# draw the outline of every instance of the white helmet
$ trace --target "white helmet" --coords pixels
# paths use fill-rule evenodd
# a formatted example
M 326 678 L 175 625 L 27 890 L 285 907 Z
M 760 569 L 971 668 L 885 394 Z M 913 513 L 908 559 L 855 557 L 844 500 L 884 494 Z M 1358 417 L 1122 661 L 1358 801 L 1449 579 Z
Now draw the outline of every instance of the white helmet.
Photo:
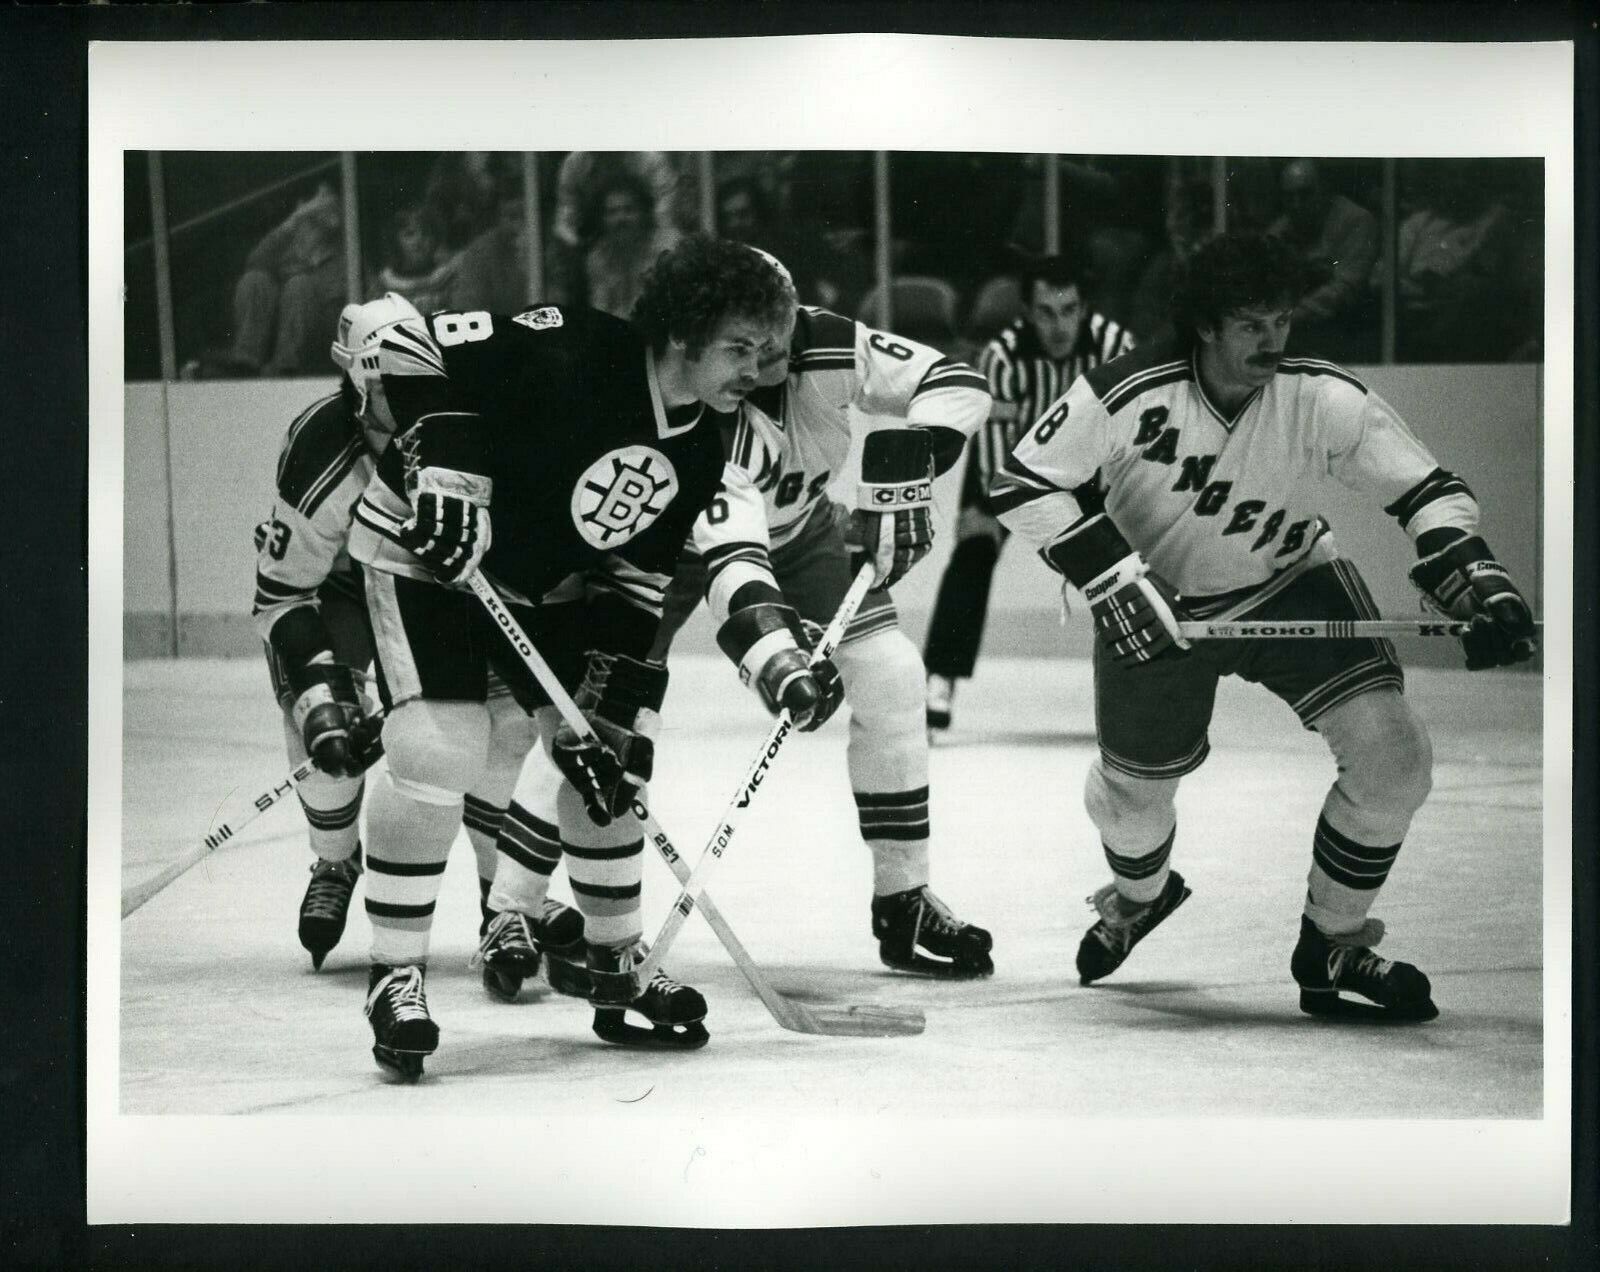
M 340 367 L 358 396 L 357 411 L 366 425 L 386 434 L 394 433 L 396 425 L 383 394 L 382 378 L 384 374 L 444 374 L 443 359 L 419 311 L 405 298 L 392 291 L 380 299 L 344 306 L 338 321 L 336 338 L 330 349 L 332 360 Z

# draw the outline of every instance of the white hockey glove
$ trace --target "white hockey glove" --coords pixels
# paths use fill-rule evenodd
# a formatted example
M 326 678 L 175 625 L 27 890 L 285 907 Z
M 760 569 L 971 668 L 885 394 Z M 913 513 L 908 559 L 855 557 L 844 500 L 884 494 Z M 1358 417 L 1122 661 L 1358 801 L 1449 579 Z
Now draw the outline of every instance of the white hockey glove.
M 396 541 L 429 567 L 442 582 L 457 582 L 476 569 L 491 546 L 492 538 L 487 495 L 492 486 L 485 478 L 439 469 L 424 469 L 412 497 L 413 513 L 396 534 Z

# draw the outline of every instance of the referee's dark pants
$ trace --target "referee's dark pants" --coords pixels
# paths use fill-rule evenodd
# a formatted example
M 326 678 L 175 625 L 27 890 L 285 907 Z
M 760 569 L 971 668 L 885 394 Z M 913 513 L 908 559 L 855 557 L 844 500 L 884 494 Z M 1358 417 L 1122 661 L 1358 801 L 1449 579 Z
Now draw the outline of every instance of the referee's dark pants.
M 957 527 L 957 542 L 941 579 L 927 635 L 923 661 L 929 674 L 952 679 L 971 678 L 982 641 L 993 575 L 1003 543 L 1009 535 L 993 516 L 987 497 L 987 481 L 975 454 L 967 466 Z

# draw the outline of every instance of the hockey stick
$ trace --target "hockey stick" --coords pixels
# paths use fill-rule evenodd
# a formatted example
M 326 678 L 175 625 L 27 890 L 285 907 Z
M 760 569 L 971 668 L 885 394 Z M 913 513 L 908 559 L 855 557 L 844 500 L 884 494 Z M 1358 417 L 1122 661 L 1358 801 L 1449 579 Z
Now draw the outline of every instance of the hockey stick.
M 1295 620 L 1220 622 L 1198 621 L 1181 621 L 1177 626 L 1185 639 L 1273 639 L 1294 638 L 1339 639 L 1375 637 L 1460 637 L 1471 631 L 1473 625 L 1470 621 L 1382 619 L 1378 620 Z M 1535 622 L 1535 629 L 1542 629 L 1542 622 Z
M 233 822 L 225 822 L 206 835 L 203 841 L 149 879 L 122 892 L 121 918 L 126 918 L 225 842 L 233 837 L 262 813 L 279 802 L 315 771 L 314 762 L 308 758 L 279 783 L 255 797 L 250 809 Z
M 745 775 L 682 889 L 643 962 L 635 969 L 639 983 L 646 986 L 660 968 L 668 950 L 692 912 L 711 872 L 729 845 L 743 812 L 751 805 L 772 764 L 794 729 L 789 711 L 783 709 Z M 869 563 L 861 567 L 834 616 L 811 653 L 812 665 L 829 657 L 837 647 L 870 588 L 875 575 Z
M 814 1008 L 784 997 L 767 980 L 708 896 L 702 892 L 698 902 L 705 918 L 743 976 L 780 1026 L 793 1032 L 843 1036 L 890 1036 L 922 1033 L 926 1021 L 920 1012 L 855 1005 L 843 1008 Z M 475 572 L 469 583 L 569 726 L 585 741 L 595 740 L 593 728 L 510 613 L 491 583 Z M 682 884 L 688 881 L 692 872 L 642 801 L 634 800 L 632 808 L 660 855 Z

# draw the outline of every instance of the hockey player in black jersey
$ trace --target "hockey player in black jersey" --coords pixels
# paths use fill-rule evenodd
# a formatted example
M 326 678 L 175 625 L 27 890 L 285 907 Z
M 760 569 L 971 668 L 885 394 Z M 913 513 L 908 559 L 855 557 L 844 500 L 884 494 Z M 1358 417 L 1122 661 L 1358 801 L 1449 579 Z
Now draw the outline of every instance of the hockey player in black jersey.
M 378 719 L 370 716 L 360 685 L 372 660 L 373 641 L 360 572 L 346 551 L 353 510 L 393 432 L 380 394 L 367 393 L 369 370 L 358 353 L 375 345 L 383 327 L 421 318 L 410 303 L 392 293 L 379 301 L 346 307 L 331 354 L 343 373 L 338 391 L 313 403 L 297 416 L 285 436 L 276 467 L 272 514 L 258 526 L 253 620 L 264 643 L 275 694 L 282 705 L 286 745 L 292 766 L 312 756 L 318 770 L 297 788 L 316 859 L 299 911 L 298 938 L 318 969 L 343 934 L 353 890 L 363 870 L 358 825 L 366 769 L 381 751 Z M 466 794 L 463 819 L 476 856 L 481 894 L 486 895 L 496 862 L 495 838 L 512 786 L 535 736 L 528 716 L 498 683 L 490 696 L 490 754 L 480 781 Z M 540 915 L 542 935 L 582 933 L 578 913 L 551 900 Z
M 739 246 L 696 238 L 658 260 L 644 286 L 666 328 L 646 330 L 596 311 L 545 305 L 514 315 L 442 313 L 386 329 L 380 350 L 381 390 L 397 431 L 357 509 L 350 554 L 367 566 L 366 591 L 377 637 L 377 668 L 389 765 L 369 794 L 368 894 L 374 934 L 369 1008 L 379 1060 L 414 1075 L 438 1041 L 422 992 L 432 910 L 461 799 L 483 764 L 488 718 L 484 705 L 487 670 L 493 665 L 538 724 L 541 746 L 563 776 L 555 803 L 575 897 L 584 915 L 588 982 L 603 1037 L 630 1007 L 651 1021 L 650 1040 L 697 1046 L 705 1040 L 703 997 L 663 975 L 637 986 L 642 835 L 629 807 L 648 781 L 667 670 L 647 662 L 666 584 L 690 525 L 720 489 L 724 465 L 717 415 L 737 411 L 788 299 L 781 274 Z M 542 692 L 460 580 L 482 566 L 565 685 L 584 694 L 604 750 L 590 749 L 563 727 Z

